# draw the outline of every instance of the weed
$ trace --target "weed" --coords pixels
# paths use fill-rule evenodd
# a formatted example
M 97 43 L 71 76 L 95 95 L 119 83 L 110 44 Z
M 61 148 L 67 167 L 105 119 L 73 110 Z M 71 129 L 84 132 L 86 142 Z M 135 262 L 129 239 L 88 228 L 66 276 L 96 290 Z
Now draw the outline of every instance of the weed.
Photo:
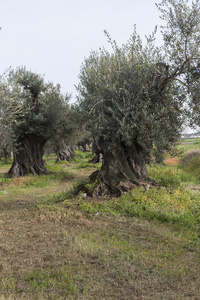
M 95 156 L 91 154 L 91 152 L 86 151 L 84 152 L 80 150 L 76 150 L 75 153 L 75 158 L 74 156 L 73 160 L 78 163 L 82 163 L 84 161 L 88 161 L 90 160 Z
M 57 166 L 58 165 L 62 165 L 63 166 L 64 165 L 68 166 L 70 163 L 71 162 L 64 160 L 60 160 L 62 161 L 57 161 L 55 162 Z
M 92 203 L 88 203 L 81 199 L 78 202 L 80 210 L 92 213 L 112 214 L 130 217 L 136 217 L 143 218 L 147 220 L 155 220 L 164 223 L 168 223 L 175 224 L 176 227 L 194 229 L 200 224 L 199 212 L 198 208 L 200 205 L 199 197 L 191 192 L 183 189 L 175 189 L 170 192 L 165 189 L 152 188 L 145 192 L 142 188 L 137 188 L 132 192 L 124 195 L 119 198 L 114 198 L 110 200 L 105 199 Z
M 88 179 L 78 179 L 74 185 L 73 186 L 71 190 L 70 188 L 70 190 L 66 192 L 66 198 L 70 198 L 69 199 L 74 197 L 77 193 L 77 188 L 80 186 L 85 185 L 88 181 Z
M 68 273 L 67 270 L 46 269 L 46 270 L 37 269 L 33 271 L 28 273 L 26 277 L 26 281 L 30 284 L 31 291 L 40 295 L 44 296 L 47 292 L 48 291 L 52 291 L 50 292 L 52 296 L 55 294 L 62 296 L 66 298 L 76 290 L 76 288 L 75 284 L 71 281 Z
M 183 182 L 189 182 L 194 181 L 194 175 L 186 172 L 181 168 L 174 166 L 157 165 L 152 167 L 147 166 L 149 177 L 154 179 L 158 184 L 164 187 L 175 188 L 176 188 L 180 187 Z
M 93 168 L 100 169 L 101 167 L 101 162 L 97 164 L 91 163 L 88 161 L 84 162 L 83 162 L 77 167 L 78 169 L 85 168 Z
M 4 166 L 11 165 L 13 160 L 14 159 L 10 158 L 6 161 L 4 160 L 0 160 L 0 167 Z
M 4 292 L 6 294 L 12 293 L 16 292 L 17 288 L 17 281 L 14 273 L 12 272 L 8 272 L 8 274 L 2 278 L 1 279 L 0 286 L 0 290 Z
M 200 151 L 191 151 L 184 157 L 181 163 L 181 167 L 185 172 L 186 173 L 192 175 L 196 178 L 196 182 L 200 181 Z
M 51 194 L 47 196 L 42 197 L 37 203 L 37 205 L 42 206 L 51 206 L 57 203 L 62 202 L 67 199 L 67 194 L 68 196 L 67 192 L 62 192 L 58 194 Z

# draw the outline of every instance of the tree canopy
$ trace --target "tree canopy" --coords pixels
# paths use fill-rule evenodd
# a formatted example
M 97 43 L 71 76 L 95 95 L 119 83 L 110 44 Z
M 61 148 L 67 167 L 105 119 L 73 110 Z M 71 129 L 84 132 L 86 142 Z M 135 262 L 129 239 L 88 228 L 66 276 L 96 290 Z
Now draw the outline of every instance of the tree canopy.
M 63 109 L 65 99 L 61 94 L 59 85 L 55 86 L 51 83 L 45 83 L 44 79 L 41 75 L 35 74 L 30 71 L 28 71 L 24 68 L 18 68 L 15 70 L 8 70 L 1 78 L 1 106 L 2 118 L 8 127 L 10 127 L 15 141 L 23 136 L 30 134 L 34 134 L 42 137 L 47 140 L 51 137 L 60 118 L 60 115 Z
M 10 171 L 8 172 L 9 176 L 17 176 L 24 175 L 30 172 L 34 174 L 46 173 L 42 158 L 43 154 L 43 148 L 47 141 L 56 133 L 57 127 L 62 116 L 67 107 L 67 103 L 68 99 L 61 94 L 59 85 L 55 86 L 51 83 L 45 83 L 43 77 L 30 71 L 27 71 L 26 68 L 18 68 L 15 70 L 9 69 L 1 78 L 0 92 L 1 106 L 1 117 L 0 121 L 2 126 L 9 132 L 12 139 L 14 151 L 14 161 Z
M 168 71 L 160 74 L 156 64 L 163 60 L 160 49 L 153 47 L 153 37 L 149 38 L 145 47 L 142 46 L 142 42 L 135 32 L 129 41 L 120 48 L 113 42 L 113 53 L 110 53 L 103 49 L 98 52 L 93 52 L 85 61 L 81 69 L 80 76 L 80 84 L 78 88 L 80 95 L 79 99 L 80 106 L 87 115 L 90 122 L 89 127 L 95 136 L 99 138 L 102 137 L 117 144 L 118 140 L 130 146 L 135 140 L 147 150 L 152 148 L 152 143 L 162 143 L 163 146 L 176 140 L 180 130 L 181 122 L 182 103 L 173 81 L 167 87 L 163 88 L 164 82 L 169 76 Z
M 102 142 L 102 150 L 105 160 L 109 152 L 109 159 L 114 161 L 117 167 L 120 146 L 121 161 L 123 154 L 127 164 L 127 169 L 121 165 L 115 177 L 115 182 L 120 181 L 119 177 L 124 178 L 129 182 L 138 182 L 136 180 L 149 181 L 143 162 L 148 158 L 153 147 L 161 149 L 167 148 L 175 142 L 180 134 L 185 116 L 183 108 L 188 101 L 189 97 L 192 99 L 194 88 L 194 72 L 199 63 L 199 50 L 200 40 L 199 36 L 200 16 L 200 6 L 198 0 L 194 1 L 190 6 L 188 0 L 164 0 L 157 6 L 166 25 L 162 26 L 163 44 L 160 48 L 155 46 L 156 29 L 146 40 L 145 46 L 135 30 L 128 41 L 120 47 L 110 37 L 106 32 L 108 40 L 112 46 L 112 53 L 108 52 L 105 48 L 93 51 L 83 63 L 79 74 L 80 83 L 77 89 L 79 93 L 78 99 L 81 109 L 88 119 L 88 128 L 97 139 Z M 109 171 L 109 160 L 104 164 L 99 174 L 101 193 L 108 192 L 108 185 L 111 192 L 115 190 L 113 183 L 109 182 L 104 178 L 113 177 Z M 118 151 L 115 156 L 111 158 L 114 151 Z M 132 172 L 137 179 L 133 179 Z M 114 168 L 114 162 L 110 170 Z M 124 173 L 123 168 L 127 170 Z M 102 188 L 103 184 L 106 188 Z

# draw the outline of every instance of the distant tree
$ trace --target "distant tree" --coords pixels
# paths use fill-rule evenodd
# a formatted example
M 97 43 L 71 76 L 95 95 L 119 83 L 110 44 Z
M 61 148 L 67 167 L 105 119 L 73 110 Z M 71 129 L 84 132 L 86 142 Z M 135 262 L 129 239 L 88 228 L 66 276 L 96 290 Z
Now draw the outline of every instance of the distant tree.
M 4 158 L 3 159 L 7 162 L 8 158 L 12 157 L 11 156 L 11 152 L 13 151 L 13 145 L 11 137 L 11 131 L 10 133 L 9 128 L 2 120 L 0 128 L 0 159 Z
M 1 113 L 0 124 L 4 124 L 10 133 L 14 147 L 14 156 L 13 163 L 6 176 L 12 177 L 23 176 L 30 173 L 35 175 L 46 174 L 47 171 L 44 165 L 43 157 L 44 147 L 46 143 L 52 135 L 56 134 L 56 127 L 59 121 L 61 113 L 65 108 L 65 99 L 61 94 L 59 85 L 55 86 L 51 83 L 45 83 L 43 77 L 26 70 L 25 68 L 18 68 L 15 70 L 9 70 L 2 76 L 0 86 Z
M 178 139 L 183 121 L 183 104 L 188 100 L 188 78 L 199 59 L 199 46 L 200 6 L 198 0 L 196 0 L 190 7 L 187 0 L 164 0 L 157 6 L 161 13 L 161 17 L 166 23 L 162 30 L 164 45 L 159 48 L 154 46 L 155 32 L 148 38 L 145 47 L 135 30 L 127 43 L 120 47 L 107 35 L 114 51 L 110 53 L 104 49 L 94 52 L 85 60 L 81 68 L 79 77 L 80 83 L 78 87 L 80 108 L 85 114 L 89 123 L 88 127 L 97 141 L 103 155 L 103 161 L 102 168 L 91 177 L 94 182 L 93 194 L 99 195 L 106 194 L 115 194 L 119 195 L 138 185 L 145 186 L 155 184 L 148 176 L 145 164 L 148 159 L 153 148 L 164 149 L 169 148 Z
M 57 156 L 57 161 L 61 161 L 63 160 L 70 161 L 75 155 L 75 146 L 76 146 L 79 133 L 79 114 L 76 106 L 67 104 L 67 109 L 63 110 L 58 123 L 57 122 L 57 127 L 56 134 L 51 140 L 51 142 L 53 149 Z
M 90 146 L 92 144 L 92 140 L 93 140 L 91 135 L 85 128 L 85 124 L 82 124 L 80 127 L 79 135 L 77 137 L 77 145 L 81 150 L 86 151 L 88 146 Z

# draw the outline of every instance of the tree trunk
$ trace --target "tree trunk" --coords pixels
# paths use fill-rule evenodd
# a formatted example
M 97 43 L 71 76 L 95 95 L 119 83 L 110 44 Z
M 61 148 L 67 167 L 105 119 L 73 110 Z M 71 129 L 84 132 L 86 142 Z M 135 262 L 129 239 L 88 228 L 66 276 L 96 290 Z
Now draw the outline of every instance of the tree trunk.
M 44 146 L 46 142 L 47 141 L 42 138 L 37 136 L 27 136 L 25 137 L 17 143 L 17 148 L 13 155 L 14 156 L 13 163 L 10 169 L 6 175 L 8 176 L 6 177 L 15 177 L 24 176 L 28 174 L 38 175 L 47 174 L 49 173 L 45 167 L 44 164 L 43 158 L 44 150 Z
M 146 156 L 144 151 L 141 146 L 136 143 L 131 146 L 127 147 L 121 143 L 111 150 L 108 143 L 104 141 L 100 143 L 100 146 L 103 154 L 103 158 L 102 167 L 100 171 L 95 171 L 90 177 L 90 183 L 87 190 L 87 183 L 84 189 L 84 192 L 91 196 L 112 195 L 119 196 L 128 191 L 131 190 L 137 186 L 142 186 L 146 188 L 156 184 L 156 182 L 148 177 L 146 168 L 145 161 Z
M 99 163 L 102 158 L 102 151 L 98 143 L 94 140 L 92 144 L 92 153 L 95 154 L 95 155 L 92 160 L 88 161 L 91 163 Z
M 73 148 L 69 146 L 66 146 L 66 147 L 55 151 L 57 156 L 57 163 L 58 161 L 62 161 L 64 160 L 69 161 L 75 156 L 75 152 Z
M 2 155 L 4 158 L 5 163 L 7 163 L 9 158 L 11 157 L 11 153 L 6 149 L 8 148 L 3 148 L 3 155 Z

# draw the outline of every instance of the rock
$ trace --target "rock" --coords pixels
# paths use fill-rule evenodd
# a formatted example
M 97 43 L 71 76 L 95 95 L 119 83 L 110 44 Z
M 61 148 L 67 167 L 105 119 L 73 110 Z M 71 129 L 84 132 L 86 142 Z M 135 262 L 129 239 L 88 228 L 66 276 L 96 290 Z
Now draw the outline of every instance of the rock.
M 101 213 L 97 212 L 96 215 L 101 215 Z

